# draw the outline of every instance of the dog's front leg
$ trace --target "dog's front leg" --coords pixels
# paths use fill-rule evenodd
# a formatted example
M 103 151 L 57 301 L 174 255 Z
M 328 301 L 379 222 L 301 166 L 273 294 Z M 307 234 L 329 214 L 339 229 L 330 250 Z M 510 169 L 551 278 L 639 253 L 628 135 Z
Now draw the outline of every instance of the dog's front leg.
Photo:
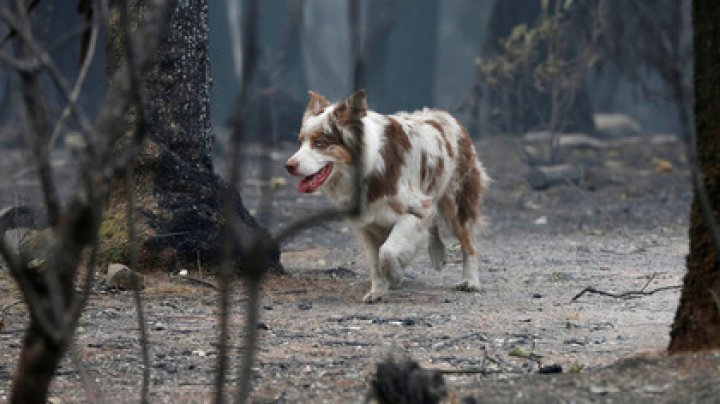
M 379 249 L 382 242 L 379 236 L 373 234 L 368 231 L 361 231 L 360 236 L 363 245 L 365 256 L 365 262 L 371 281 L 371 289 L 364 297 L 363 301 L 366 303 L 374 303 L 380 301 L 384 295 L 388 292 L 390 285 L 389 281 L 379 272 Z
M 417 253 L 420 242 L 419 238 L 426 237 L 427 227 L 423 225 L 423 221 L 413 215 L 408 214 L 403 216 L 394 226 L 386 240 L 380 246 L 376 260 L 377 264 L 372 272 L 373 280 L 371 290 L 365 298 L 365 303 L 373 303 L 382 300 L 383 296 L 388 290 L 390 286 L 398 286 L 402 278 L 403 269 Z

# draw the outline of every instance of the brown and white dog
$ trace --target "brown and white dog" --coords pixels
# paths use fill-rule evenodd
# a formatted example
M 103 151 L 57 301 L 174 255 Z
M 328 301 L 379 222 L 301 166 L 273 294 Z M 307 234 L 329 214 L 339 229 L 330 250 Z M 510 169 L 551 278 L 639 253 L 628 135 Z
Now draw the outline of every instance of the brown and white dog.
M 300 192 L 311 193 L 321 189 L 338 207 L 349 208 L 355 201 L 355 170 L 361 169 L 361 214 L 351 219 L 363 242 L 366 253 L 366 265 L 371 277 L 371 289 L 364 299 L 367 304 L 380 301 L 390 288 L 400 282 L 403 271 L 422 246 L 426 245 L 435 270 L 441 270 L 446 260 L 445 247 L 441 241 L 437 225 L 437 215 L 442 216 L 460 243 L 463 256 L 463 279 L 455 289 L 474 292 L 479 288 L 476 234 L 482 220 L 480 205 L 489 180 L 466 130 L 447 112 L 431 109 L 425 109 L 411 113 L 402 112 L 387 116 L 368 110 L 365 93 L 362 89 L 343 102 L 332 104 L 323 96 L 311 92 L 299 135 L 300 148 L 286 163 L 287 172 L 303 178 L 297 187 Z M 362 156 L 363 164 L 354 164 L 358 156 Z

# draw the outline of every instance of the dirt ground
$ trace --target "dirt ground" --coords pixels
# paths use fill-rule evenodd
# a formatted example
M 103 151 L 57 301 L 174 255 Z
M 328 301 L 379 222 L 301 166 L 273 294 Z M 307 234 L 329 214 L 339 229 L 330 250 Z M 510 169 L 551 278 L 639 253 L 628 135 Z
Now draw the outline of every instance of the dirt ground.
M 347 222 L 321 223 L 283 245 L 282 261 L 288 275 L 268 277 L 263 285 L 259 349 L 254 367 L 254 402 L 363 402 L 375 364 L 390 354 L 410 356 L 426 368 L 444 370 L 449 402 L 530 402 L 713 402 L 719 390 L 720 354 L 668 357 L 663 354 L 679 297 L 679 288 L 670 288 L 635 299 L 619 299 L 592 294 L 571 299 L 587 286 L 613 292 L 654 289 L 681 285 L 687 248 L 687 216 L 691 195 L 682 145 L 669 136 L 645 136 L 606 142 L 602 147 L 577 144 L 565 148 L 564 160 L 582 166 L 585 175 L 579 185 L 564 185 L 541 191 L 531 190 L 526 179 L 528 154 L 536 153 L 543 144 L 529 144 L 518 138 L 492 137 L 478 141 L 478 151 L 494 181 L 484 209 L 490 221 L 480 240 L 482 290 L 477 293 L 457 292 L 451 286 L 460 279 L 460 253 L 456 242 L 442 229 L 451 257 L 443 272 L 432 271 L 428 258 L 421 255 L 408 270 L 401 289 L 392 292 L 388 302 L 371 306 L 360 302 L 369 285 L 358 244 Z M 162 273 L 147 274 L 144 295 L 151 350 L 151 400 L 155 402 L 201 402 L 211 399 L 217 357 L 218 297 L 215 288 L 189 279 L 202 276 L 191 267 L 190 276 Z M 132 294 L 107 290 L 97 284 L 77 332 L 77 349 L 104 402 L 135 402 L 138 398 L 142 367 Z M 271 155 L 275 172 L 270 181 L 260 178 L 262 164 L 256 148 L 247 148 L 243 197 L 247 206 L 274 231 L 306 214 L 329 206 L 323 196 L 296 194 L 294 180 L 282 173 L 282 163 L 292 150 L 288 144 Z M 6 270 L 0 270 L 0 402 L 6 399 L 28 315 Z M 51 390 L 58 403 L 88 400 L 76 366 L 66 359 Z M 232 296 L 230 378 L 234 382 L 242 344 L 245 296 L 238 280 Z M 25 190 L 16 184 L 0 193 L 1 207 L 29 198 L 34 183 L 29 181 Z M 258 205 L 260 194 L 267 186 L 275 189 L 273 202 L 265 212 Z M 539 368 L 558 364 L 562 374 L 537 374 Z M 12 171 L 5 165 L 2 177 Z

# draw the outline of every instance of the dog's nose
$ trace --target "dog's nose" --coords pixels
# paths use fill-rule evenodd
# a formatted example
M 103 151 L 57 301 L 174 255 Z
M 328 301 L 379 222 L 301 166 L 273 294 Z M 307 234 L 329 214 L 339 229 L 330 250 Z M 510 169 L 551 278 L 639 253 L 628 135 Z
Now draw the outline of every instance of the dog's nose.
M 298 165 L 299 165 L 297 161 L 295 160 L 288 160 L 285 165 L 286 170 L 292 175 L 297 175 Z

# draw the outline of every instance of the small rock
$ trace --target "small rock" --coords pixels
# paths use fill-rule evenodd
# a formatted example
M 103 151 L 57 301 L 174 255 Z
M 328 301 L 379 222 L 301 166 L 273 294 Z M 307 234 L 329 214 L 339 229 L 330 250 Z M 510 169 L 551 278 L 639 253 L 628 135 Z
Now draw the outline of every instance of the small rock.
M 547 225 L 548 221 L 547 216 L 541 216 L 533 222 L 536 225 Z
M 595 135 L 601 138 L 610 139 L 616 139 L 640 134 L 642 130 L 641 125 L 634 119 L 626 114 L 616 113 L 595 113 L 593 117 L 596 130 L 595 131 Z
M 134 290 L 136 285 L 140 289 L 144 289 L 144 277 L 140 274 L 133 271 L 125 265 L 115 263 L 109 265 L 106 280 L 106 284 L 108 288 L 114 288 L 122 290 Z
M 263 322 L 259 322 L 256 327 L 260 330 L 269 330 L 269 327 Z
M 537 190 L 545 190 L 555 186 L 572 184 L 576 185 L 580 183 L 584 175 L 584 170 L 580 167 L 563 164 L 562 165 L 546 166 L 540 166 L 532 167 L 527 176 L 528 182 L 532 189 Z
M 531 298 L 538 299 L 543 297 L 543 295 L 539 293 L 533 293 Z
M 653 394 L 659 394 L 663 393 L 669 389 L 670 385 L 667 384 L 662 386 L 652 385 L 647 385 L 643 386 L 642 391 L 646 393 Z
M 297 304 L 297 308 L 304 311 L 306 310 L 310 310 L 312 307 L 312 303 L 307 301 L 301 301 L 301 302 Z
M 602 344 L 606 342 L 606 339 L 603 337 L 595 337 L 597 338 L 593 338 L 590 340 L 590 344 L 594 344 L 597 345 Z
M 584 341 L 574 338 L 569 338 L 571 339 L 566 339 L 563 343 L 567 345 L 584 346 L 586 345 L 586 341 Z
M 592 394 L 603 395 L 611 393 L 617 393 L 620 391 L 618 387 L 613 385 L 601 386 L 595 385 L 591 385 L 590 387 L 590 391 Z

